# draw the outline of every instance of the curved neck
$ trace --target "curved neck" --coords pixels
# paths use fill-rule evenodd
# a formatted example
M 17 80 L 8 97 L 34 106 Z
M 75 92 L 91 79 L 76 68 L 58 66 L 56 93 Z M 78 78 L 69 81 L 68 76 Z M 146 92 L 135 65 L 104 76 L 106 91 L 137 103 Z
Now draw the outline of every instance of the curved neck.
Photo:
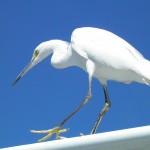
M 56 68 L 64 68 L 72 66 L 79 66 L 79 57 L 80 57 L 72 48 L 70 43 L 64 41 L 58 40 L 52 40 L 51 43 L 52 44 L 51 47 L 53 50 L 53 54 L 51 60 L 51 64 Z

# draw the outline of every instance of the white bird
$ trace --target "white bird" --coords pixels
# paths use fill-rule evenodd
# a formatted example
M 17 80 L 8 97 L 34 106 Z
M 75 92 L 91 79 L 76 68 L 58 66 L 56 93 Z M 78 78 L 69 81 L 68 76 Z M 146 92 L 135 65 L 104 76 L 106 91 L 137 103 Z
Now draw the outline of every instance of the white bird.
M 88 89 L 88 93 L 86 97 L 82 103 L 68 116 L 59 124 L 55 128 L 48 130 L 37 131 L 33 130 L 30 132 L 37 133 L 47 133 L 48 135 L 38 141 L 39 142 L 46 140 L 50 137 L 56 132 L 56 139 L 60 133 L 68 131 L 65 129 L 61 129 L 68 119 L 73 116 L 76 112 L 90 100 L 92 96 L 92 78 L 94 77 L 99 80 L 103 88 L 105 97 L 105 103 L 103 108 L 100 112 L 92 130 L 91 133 L 92 134 L 96 133 L 96 131 L 105 113 L 107 112 L 111 105 L 107 90 L 107 81 L 112 80 L 125 83 L 138 82 L 144 84 L 150 85 L 150 61 L 146 60 L 137 50 L 124 40 L 116 35 L 108 31 L 101 29 L 89 27 L 84 27 L 82 28 L 78 28 L 74 30 L 71 36 L 71 42 L 69 43 L 65 41 L 59 40 L 53 40 L 47 41 L 42 43 L 36 47 L 31 60 L 22 72 L 21 72 L 13 83 L 13 85 L 33 67 L 48 56 L 53 53 L 51 60 L 51 64 L 56 68 L 64 68 L 72 66 L 76 66 L 81 68 L 88 73 L 88 83 L 89 81 Z

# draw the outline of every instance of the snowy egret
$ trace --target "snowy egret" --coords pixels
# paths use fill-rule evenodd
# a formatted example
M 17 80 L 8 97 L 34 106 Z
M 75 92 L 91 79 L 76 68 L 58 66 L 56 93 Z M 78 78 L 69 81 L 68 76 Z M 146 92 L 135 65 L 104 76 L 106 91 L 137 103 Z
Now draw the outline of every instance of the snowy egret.
M 47 41 L 42 43 L 36 47 L 31 60 L 22 72 L 21 72 L 13 83 L 13 85 L 33 67 L 41 61 L 48 56 L 53 53 L 51 60 L 51 64 L 56 68 L 64 68 L 72 66 L 77 66 L 81 68 L 88 73 L 88 93 L 86 97 L 82 103 L 56 127 L 52 129 L 48 130 L 43 130 L 39 131 L 33 130 L 30 132 L 37 133 L 47 133 L 48 135 L 38 141 L 40 142 L 45 140 L 52 136 L 56 132 L 56 139 L 60 133 L 68 131 L 65 129 L 61 129 L 68 119 L 73 116 L 76 112 L 90 100 L 92 96 L 92 79 L 93 77 L 97 78 L 100 82 L 103 88 L 105 99 L 105 103 L 103 108 L 100 112 L 92 130 L 91 133 L 92 134 L 96 133 L 96 131 L 105 113 L 110 109 L 111 103 L 108 95 L 107 86 L 107 80 L 112 80 L 125 83 L 137 82 L 145 84 L 150 85 L 150 61 L 146 60 L 137 50 L 124 40 L 116 35 L 108 31 L 101 29 L 89 27 L 79 28 L 74 30 L 71 37 L 71 42 L 69 43 L 65 41 L 59 40 L 53 40 Z

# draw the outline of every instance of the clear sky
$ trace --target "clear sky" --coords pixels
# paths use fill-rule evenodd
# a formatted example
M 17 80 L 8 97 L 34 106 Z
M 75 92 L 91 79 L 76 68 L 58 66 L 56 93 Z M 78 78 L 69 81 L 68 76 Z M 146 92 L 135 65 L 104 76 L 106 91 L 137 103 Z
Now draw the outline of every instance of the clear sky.
M 11 85 L 13 81 L 31 59 L 34 48 L 41 42 L 52 39 L 62 39 L 70 42 L 70 37 L 73 30 L 78 27 L 91 26 L 106 29 L 118 35 L 127 41 L 143 54 L 146 58 L 150 60 L 150 0 L 126 0 L 122 1 L 118 0 L 62 0 L 26 0 L 22 1 L 18 0 L 0 0 L 0 63 L 1 76 L 0 81 L 0 148 L 33 143 L 43 135 L 35 135 L 29 132 L 30 129 L 47 129 L 52 128 L 59 124 L 83 99 L 87 93 L 88 83 L 87 81 L 88 77 L 86 73 L 79 68 L 73 67 L 61 70 L 56 69 L 50 66 L 50 57 L 43 61 L 27 74 L 14 86 Z M 107 83 L 112 105 L 110 110 L 104 117 L 97 132 L 103 132 L 148 125 L 150 124 L 150 87 L 137 83 L 133 83 L 128 85 L 111 81 Z M 93 99 L 81 110 L 67 122 L 64 127 L 71 129 L 68 133 L 63 134 L 63 136 L 70 137 L 78 136 L 80 132 L 85 134 L 89 134 L 98 115 L 98 114 L 104 103 L 104 96 L 101 86 L 95 78 L 93 84 Z M 55 139 L 52 136 L 51 140 Z

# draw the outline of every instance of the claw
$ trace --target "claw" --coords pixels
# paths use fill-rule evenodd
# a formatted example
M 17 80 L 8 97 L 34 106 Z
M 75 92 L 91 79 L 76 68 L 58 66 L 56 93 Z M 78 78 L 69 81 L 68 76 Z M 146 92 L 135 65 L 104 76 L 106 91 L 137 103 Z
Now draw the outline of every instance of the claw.
M 36 142 L 42 142 L 46 140 L 51 137 L 55 132 L 56 136 L 56 139 L 59 139 L 59 134 L 62 133 L 67 132 L 70 130 L 68 129 L 62 129 L 59 127 L 55 127 L 55 128 L 47 130 L 31 130 L 32 133 L 39 134 L 49 134 L 45 136 Z
M 84 134 L 82 133 L 78 134 L 81 136 L 84 136 Z

